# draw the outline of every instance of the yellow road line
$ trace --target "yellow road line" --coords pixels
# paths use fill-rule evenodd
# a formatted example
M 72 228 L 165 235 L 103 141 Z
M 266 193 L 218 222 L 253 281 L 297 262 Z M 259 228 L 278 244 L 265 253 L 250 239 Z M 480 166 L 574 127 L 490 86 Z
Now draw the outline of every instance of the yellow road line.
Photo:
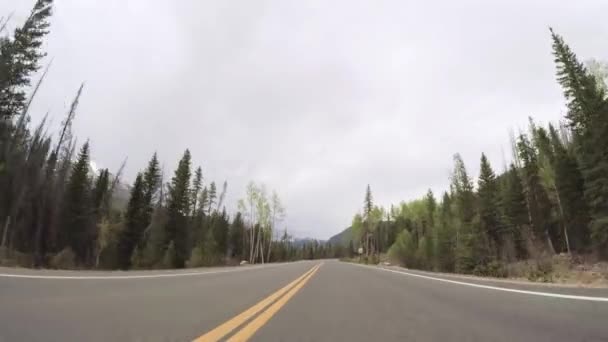
M 243 342 L 247 341 L 263 326 L 298 292 L 314 275 L 320 267 L 320 265 L 310 273 L 287 293 L 268 308 L 228 340 L 230 342 Z
M 243 312 L 234 317 L 212 330 L 194 340 L 194 342 L 213 342 L 218 341 L 225 336 L 261 311 L 277 299 L 283 295 L 307 276 L 316 271 L 321 265 L 316 265 L 292 282 L 280 289 Z

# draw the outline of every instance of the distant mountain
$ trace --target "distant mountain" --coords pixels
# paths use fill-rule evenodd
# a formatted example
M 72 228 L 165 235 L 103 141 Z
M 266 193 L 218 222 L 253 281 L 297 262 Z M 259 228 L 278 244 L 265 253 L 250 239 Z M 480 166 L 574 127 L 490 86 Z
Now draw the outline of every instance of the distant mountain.
M 350 241 L 352 240 L 352 227 L 348 227 L 341 232 L 331 237 L 331 238 L 327 241 L 333 245 L 337 245 L 348 246 Z

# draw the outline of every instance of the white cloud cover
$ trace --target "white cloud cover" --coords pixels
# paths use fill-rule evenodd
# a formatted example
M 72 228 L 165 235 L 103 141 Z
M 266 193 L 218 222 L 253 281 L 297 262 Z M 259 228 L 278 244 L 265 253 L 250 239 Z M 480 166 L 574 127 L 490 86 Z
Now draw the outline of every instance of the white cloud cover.
M 582 58 L 607 59 L 608 22 L 604 19 L 608 3 L 601 1 L 411 1 L 242 1 L 58 0 L 46 49 L 55 62 L 34 107 L 34 121 L 49 109 L 58 125 L 81 81 L 87 81 L 74 129 L 80 140 L 91 139 L 93 155 L 98 164 L 115 170 L 126 155 L 130 158 L 125 175 L 131 180 L 156 150 L 170 173 L 185 148 L 190 148 L 196 165 L 202 165 L 206 179 L 229 183 L 227 203 L 233 210 L 249 179 L 265 183 L 284 199 L 289 214 L 284 224 L 297 235 L 326 238 L 346 227 L 361 205 L 365 186 L 370 183 L 377 202 L 384 205 L 421 196 L 429 187 L 438 192 L 446 189 L 454 152 L 460 152 L 473 175 L 477 174 L 479 155 L 485 151 L 496 169 L 503 168 L 503 154 L 509 156 L 508 130 L 526 126 L 528 115 L 541 122 L 559 120 L 563 113 L 563 98 L 555 79 L 548 26 L 554 27 Z M 34 1 L 10 0 L 0 3 L 0 14 L 15 11 L 13 24 L 23 21 Z

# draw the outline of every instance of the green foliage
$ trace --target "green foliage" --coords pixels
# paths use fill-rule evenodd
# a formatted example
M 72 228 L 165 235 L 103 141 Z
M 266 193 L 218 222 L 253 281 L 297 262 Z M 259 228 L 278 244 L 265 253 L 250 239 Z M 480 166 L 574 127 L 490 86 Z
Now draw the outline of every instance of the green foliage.
M 186 263 L 186 267 L 190 268 L 203 266 L 205 264 L 204 259 L 204 254 L 201 247 L 194 247 L 191 251 L 190 257 L 189 258 Z
M 145 267 L 145 261 L 143 252 L 141 248 L 136 248 L 133 252 L 133 253 L 130 260 L 131 267 L 134 269 L 140 269 Z
M 193 179 L 191 192 L 192 196 L 191 200 L 192 204 L 191 207 L 194 212 L 198 210 L 198 203 L 199 195 L 202 189 L 202 180 L 203 182 L 202 168 L 199 166 L 196 170 L 194 175 L 194 179 Z M 198 214 L 195 212 L 194 215 Z
M 174 241 L 170 241 L 169 245 L 165 251 L 162 261 L 161 267 L 169 269 L 170 268 L 175 268 L 178 262 L 177 259 L 177 253 Z
M 419 267 L 423 269 L 433 269 L 434 261 L 434 257 L 433 242 L 431 237 L 422 237 L 419 241 L 415 260 L 418 260 Z
M 222 255 L 226 255 L 228 245 L 229 223 L 226 211 L 224 209 L 221 214 L 216 212 L 212 215 L 211 220 L 211 228 L 212 236 L 210 237 L 214 242 L 214 249 L 215 253 Z
M 166 237 L 167 241 L 173 241 L 175 258 L 171 259 L 175 261 L 174 267 L 179 268 L 183 267 L 187 257 L 189 254 L 187 250 L 187 242 L 188 232 L 186 228 L 188 223 L 186 216 L 190 211 L 190 178 L 191 174 L 190 170 L 191 156 L 189 150 L 186 150 L 182 158 L 179 163 L 171 182 L 167 206 L 168 220 L 166 228 Z
M 532 228 L 533 239 L 537 241 L 537 248 L 548 251 L 550 253 L 556 252 L 550 238 L 549 233 L 552 223 L 552 207 L 545 189 L 542 185 L 539 173 L 539 165 L 537 152 L 529 141 L 528 137 L 522 134 L 519 138 L 517 145 L 519 156 L 523 163 L 522 171 L 524 188 L 529 217 Z
M 250 263 L 331 257 L 354 256 L 358 248 L 364 248 L 366 262 L 378 263 L 380 253 L 386 252 L 409 267 L 502 276 L 507 262 L 532 257 L 538 265 L 531 278 L 544 279 L 551 273 L 543 258 L 557 252 L 587 253 L 593 248 L 601 257 L 608 258 L 608 110 L 604 70 L 595 65 L 589 71 L 558 35 L 551 31 L 558 81 L 563 87 L 568 107 L 566 127 L 539 127 L 531 119 L 529 134 L 520 134 L 514 144 L 515 161 L 503 174 L 495 175 L 485 155 L 481 158 L 479 179 L 476 190 L 460 155 L 456 154 L 450 188 L 439 204 L 430 189 L 423 198 L 390 206 L 390 210 L 374 204 L 371 188 L 367 185 L 362 211 L 353 218 L 352 226 L 338 239 L 325 243 L 313 240 L 295 241 L 284 228 L 280 241 L 277 234 L 284 215 L 284 208 L 275 192 L 270 198 L 264 186 L 251 182 L 232 222 L 223 205 L 228 185 L 224 182 L 219 196 L 215 181 L 204 186 L 201 167 L 197 168 L 191 180 L 191 152 L 185 151 L 169 184 L 165 186 L 156 152 L 135 180 L 124 206 L 112 206 L 112 198 L 120 184 L 120 171 L 113 175 L 106 168 L 97 175 L 90 175 L 89 143 L 84 144 L 75 159 L 76 138 L 72 134 L 71 127 L 83 88 L 79 89 L 62 124 L 58 140 L 52 142 L 46 117 L 37 127 L 30 127 L 28 108 L 46 74 L 31 88 L 31 75 L 38 71 L 43 56 L 42 41 L 48 31 L 52 0 L 37 0 L 31 13 L 11 37 L 0 37 L 0 217 L 0 257 L 20 265 L 63 267 L 132 268 L 177 267 L 222 264 L 227 258 L 248 259 Z
M 42 40 L 50 30 L 48 20 L 52 12 L 52 0 L 37 0 L 28 18 L 22 26 L 16 29 L 12 39 L 0 38 L 0 120 L 5 120 L 22 112 L 26 105 L 25 88 L 30 85 L 30 76 L 40 68 L 39 61 L 47 54 L 41 51 Z
M 402 265 L 409 267 L 415 267 L 419 264 L 417 262 L 416 253 L 417 249 L 414 241 L 410 233 L 406 229 L 397 236 L 397 239 L 393 245 L 389 248 L 388 253 L 389 257 L 393 260 L 397 261 Z
M 146 227 L 146 214 L 147 208 L 145 196 L 145 186 L 142 175 L 138 174 L 131 190 L 131 194 L 125 215 L 125 227 L 120 236 L 118 244 L 118 255 L 119 267 L 123 269 L 128 269 L 131 265 L 131 258 L 136 247 L 142 238 L 143 232 Z
M 211 214 L 213 206 L 216 202 L 217 194 L 217 190 L 215 182 L 211 182 L 209 187 L 208 194 L 208 203 L 207 214 Z
M 504 278 L 508 276 L 508 272 L 506 267 L 499 261 L 495 260 L 483 265 L 478 265 L 473 269 L 473 274 L 480 276 L 486 276 L 498 278 Z
M 555 171 L 555 185 L 556 197 L 558 201 L 557 205 L 562 213 L 562 217 L 564 229 L 569 235 L 570 244 L 572 251 L 584 252 L 589 245 L 590 233 L 588 228 L 589 224 L 589 216 L 587 204 L 583 199 L 584 197 L 584 182 L 575 157 L 572 152 L 567 150 L 554 127 L 550 124 L 549 129 L 552 148 L 554 152 L 554 156 L 552 165 Z
M 562 38 L 551 30 L 553 42 L 553 51 L 557 68 L 557 75 L 558 81 L 562 86 L 568 105 L 567 119 L 573 133 L 574 143 L 578 160 L 584 183 L 584 194 L 591 219 L 590 225 L 592 237 L 597 251 L 604 257 L 608 257 L 608 157 L 608 104 L 605 91 L 594 75 L 590 74 Z
M 244 247 L 245 247 L 243 243 L 245 236 L 245 226 L 241 212 L 238 212 L 230 226 L 229 237 L 229 244 L 231 252 L 231 256 L 237 258 L 238 260 L 242 260 L 246 259 Z
M 370 185 L 368 184 L 366 189 L 364 205 L 364 215 L 366 218 L 370 216 L 374 206 L 373 203 L 373 196 L 371 190 Z
M 539 258 L 538 258 L 534 264 L 534 269 L 530 270 L 527 276 L 530 281 L 542 282 L 545 283 L 549 282 L 553 282 L 553 278 L 552 274 L 553 268 L 553 263 L 550 257 L 546 255 L 543 255 Z
M 118 252 L 118 244 L 120 235 L 124 229 L 124 223 L 118 220 L 114 221 L 104 218 L 97 224 L 98 230 L 98 235 L 96 243 L 95 254 L 96 259 L 95 264 L 95 268 L 112 269 L 119 267 Z
M 491 246 L 492 257 L 496 258 L 501 255 L 504 242 L 504 238 L 502 230 L 502 224 L 500 221 L 498 184 L 494 173 L 485 155 L 481 155 L 480 174 L 478 184 L 478 196 L 480 223 L 480 229 L 479 234 L 487 235 Z
M 168 221 L 168 217 L 166 209 L 159 206 L 153 214 L 151 222 L 145 233 L 145 246 L 143 250 L 143 258 L 142 267 L 149 267 L 153 268 L 161 262 L 166 246 L 166 236 L 167 236 L 165 228 Z
M 142 181 L 143 201 L 145 208 L 145 212 L 143 216 L 143 225 L 146 226 L 150 223 L 151 217 L 154 210 L 154 206 L 157 201 L 157 195 L 161 186 L 161 172 L 156 152 L 154 153 L 143 175 Z
M 93 188 L 92 201 L 92 205 L 96 213 L 97 214 L 101 214 L 101 210 L 105 210 L 107 197 L 109 196 L 109 184 L 110 186 L 109 177 L 109 169 L 102 169 L 100 173 L 96 180 L 95 184 Z
M 501 208 L 503 219 L 508 229 L 507 232 L 508 236 L 514 243 L 517 258 L 522 259 L 526 258 L 528 254 L 525 242 L 524 229 L 529 223 L 528 211 L 524 192 L 521 179 L 515 166 L 512 163 L 505 175 L 501 198 Z
M 61 242 L 61 248 L 70 247 L 76 255 L 76 263 L 86 263 L 87 251 L 91 251 L 92 243 L 96 237 L 94 234 L 94 226 L 91 221 L 92 215 L 92 211 L 90 194 L 89 169 L 89 143 L 87 142 L 82 147 L 79 153 L 78 159 L 72 168 L 71 175 L 67 184 L 64 202 L 64 209 L 62 221 Z
M 50 262 L 50 266 L 57 269 L 76 269 L 76 263 L 77 257 L 73 250 L 69 247 L 66 247 L 58 253 L 52 257 Z
M 275 192 L 269 200 L 263 186 L 253 185 L 247 215 L 237 214 L 232 224 L 223 204 L 227 190 L 227 182 L 223 182 L 219 195 L 215 181 L 204 187 L 201 167 L 197 168 L 191 181 L 191 155 L 186 149 L 169 184 L 165 184 L 156 152 L 136 178 L 132 188 L 127 189 L 120 179 L 124 163 L 115 175 L 105 168 L 97 175 L 91 175 L 88 141 L 75 159 L 76 138 L 72 133 L 72 125 L 83 89 L 81 85 L 61 125 L 56 143 L 47 133 L 51 131 L 45 117 L 37 127 L 30 128 L 28 109 L 48 70 L 44 71 L 33 89 L 27 89 L 31 82 L 30 76 L 37 71 L 44 53 L 41 49 L 42 39 L 47 33 L 52 0 L 38 0 L 30 15 L 11 37 L 0 37 L 0 174 L 0 262 L 16 265 L 70 267 L 123 268 L 183 267 L 187 258 L 194 264 L 214 265 L 229 262 L 227 258 L 245 258 L 249 253 L 252 262 L 262 262 L 334 256 L 336 251 L 332 245 L 315 242 L 304 249 L 294 243 L 285 230 L 283 240 L 276 241 L 276 232 L 284 216 L 284 208 Z M 32 94 L 26 102 L 25 93 Z

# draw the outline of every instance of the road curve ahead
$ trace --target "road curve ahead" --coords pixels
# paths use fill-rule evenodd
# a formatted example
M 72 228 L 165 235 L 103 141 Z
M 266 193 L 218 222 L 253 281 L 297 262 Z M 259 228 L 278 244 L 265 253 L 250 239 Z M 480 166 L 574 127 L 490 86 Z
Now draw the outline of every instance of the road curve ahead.
M 0 269 L 0 341 L 325 341 L 608 341 L 608 290 L 575 289 L 499 283 L 407 271 L 388 270 L 333 261 L 307 261 L 288 264 L 163 272 L 41 272 Z

